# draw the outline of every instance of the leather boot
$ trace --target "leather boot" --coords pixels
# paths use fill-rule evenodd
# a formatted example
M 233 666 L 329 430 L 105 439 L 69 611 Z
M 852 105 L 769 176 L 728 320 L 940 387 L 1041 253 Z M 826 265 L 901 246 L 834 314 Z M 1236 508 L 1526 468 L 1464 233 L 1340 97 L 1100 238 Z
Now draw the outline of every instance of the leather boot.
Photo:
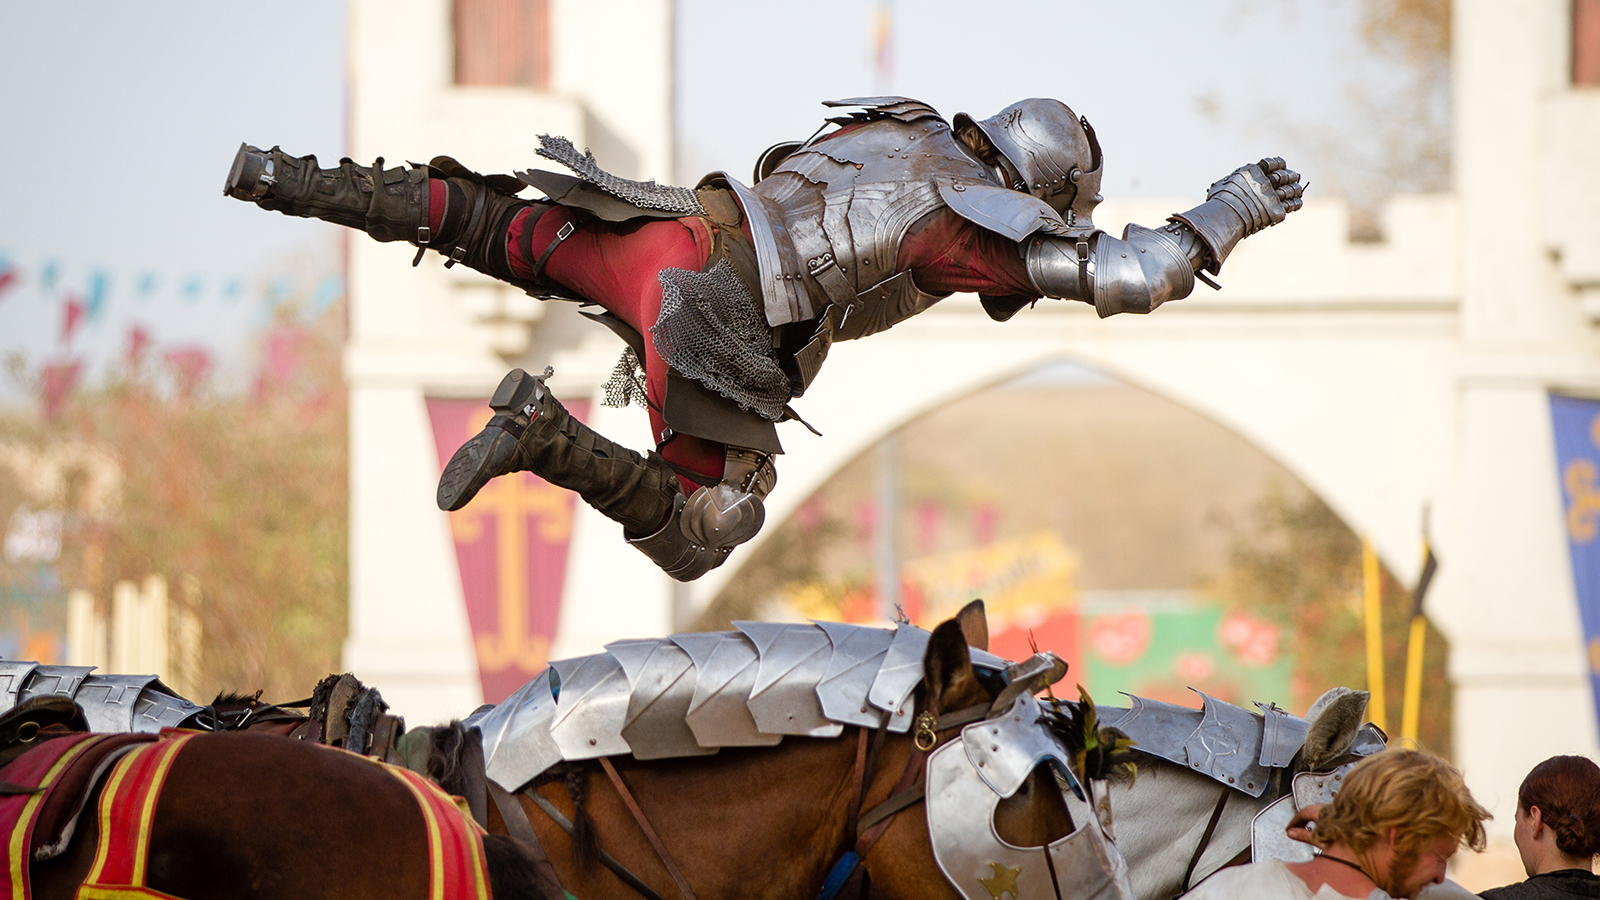
M 489 403 L 495 414 L 483 430 L 458 449 L 445 467 L 437 491 L 437 504 L 444 510 L 460 509 L 491 479 L 510 472 L 529 471 L 558 486 L 573 490 L 598 511 L 623 525 L 628 535 L 649 535 L 659 531 L 681 497 L 675 474 L 656 453 L 643 455 L 606 439 L 570 415 L 542 383 L 552 374 L 549 368 L 539 378 L 514 368 L 500 384 Z
M 431 248 L 448 257 L 446 267 L 460 263 L 501 280 L 524 287 L 545 287 L 543 280 L 524 284 L 512 271 L 504 237 L 513 218 L 524 209 L 533 207 L 534 217 L 526 225 L 530 230 L 539 215 L 553 207 L 552 203 L 521 200 L 514 195 L 526 185 L 507 175 L 480 175 L 447 156 L 436 157 L 426 166 L 384 168 L 381 156 L 369 168 L 343 158 L 336 169 L 319 169 L 316 156 L 292 157 L 276 147 L 266 151 L 242 143 L 225 184 L 224 194 L 288 215 L 318 218 L 366 232 L 380 242 L 407 240 L 419 248 Z M 430 229 L 430 177 L 446 183 L 446 205 L 437 230 Z
M 276 147 L 265 151 L 243 143 L 235 157 L 223 193 L 287 215 L 318 218 L 364 231 L 379 241 L 409 240 L 419 245 L 430 244 L 427 169 L 398 167 L 385 170 L 380 156 L 371 167 L 356 165 L 350 158 L 342 159 L 337 169 L 322 170 L 315 156 L 293 157 Z

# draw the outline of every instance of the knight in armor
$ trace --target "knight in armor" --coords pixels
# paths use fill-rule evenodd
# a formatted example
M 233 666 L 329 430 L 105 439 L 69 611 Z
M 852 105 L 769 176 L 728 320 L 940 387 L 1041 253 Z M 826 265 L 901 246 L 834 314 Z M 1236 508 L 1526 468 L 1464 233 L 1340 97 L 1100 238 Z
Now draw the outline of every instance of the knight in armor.
M 1120 238 L 1094 228 L 1104 161 L 1092 127 L 1058 100 L 1024 99 L 981 121 L 959 113 L 950 124 L 925 103 L 897 96 L 831 101 L 833 130 L 763 152 L 749 186 L 722 172 L 710 173 L 692 190 L 615 177 L 565 139 L 542 137 L 539 155 L 562 164 L 574 174 L 537 170 L 485 177 L 444 156 L 423 167 L 360 166 L 345 158 L 335 169 L 320 169 L 316 159 L 242 145 L 229 174 L 224 193 L 290 215 L 320 218 L 362 230 L 378 241 L 406 241 L 464 265 L 545 298 L 579 301 L 602 310 L 590 315 L 622 336 L 640 368 L 656 449 L 644 455 L 611 442 L 572 417 L 537 376 L 515 368 L 489 400 L 494 416 L 445 466 L 436 497 L 442 510 L 461 509 L 491 477 L 525 470 L 572 491 L 623 527 L 626 539 L 677 580 L 694 580 L 719 564 L 763 525 L 763 500 L 775 485 L 776 422 L 799 418 L 788 404 L 814 381 L 832 343 L 881 332 L 955 292 L 976 292 L 990 317 L 1002 322 L 1043 296 L 1093 304 L 1099 316 L 1150 312 L 1215 274 L 1240 240 L 1280 221 L 1302 205 L 1300 176 L 1275 157 L 1241 167 L 1209 187 L 1205 201 L 1154 229 L 1130 224 Z M 517 196 L 529 185 L 545 195 L 539 200 Z

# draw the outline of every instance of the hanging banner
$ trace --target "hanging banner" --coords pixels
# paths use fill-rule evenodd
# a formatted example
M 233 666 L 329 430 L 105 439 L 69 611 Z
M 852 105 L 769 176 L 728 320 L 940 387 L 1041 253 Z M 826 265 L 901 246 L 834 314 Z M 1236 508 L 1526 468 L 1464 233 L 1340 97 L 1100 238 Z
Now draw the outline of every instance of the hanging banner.
M 1568 542 L 1574 581 L 1596 711 L 1600 714 L 1600 401 L 1551 395 L 1551 407 L 1559 475 L 1563 497 L 1564 529 Z
M 516 473 L 491 480 L 464 509 L 448 513 L 485 702 L 497 703 L 545 669 L 558 624 L 576 496 L 529 473 Z M 441 469 L 457 448 L 481 430 L 493 413 L 481 400 L 430 398 L 426 401 Z M 588 401 L 568 401 L 563 405 L 581 421 L 587 417 Z

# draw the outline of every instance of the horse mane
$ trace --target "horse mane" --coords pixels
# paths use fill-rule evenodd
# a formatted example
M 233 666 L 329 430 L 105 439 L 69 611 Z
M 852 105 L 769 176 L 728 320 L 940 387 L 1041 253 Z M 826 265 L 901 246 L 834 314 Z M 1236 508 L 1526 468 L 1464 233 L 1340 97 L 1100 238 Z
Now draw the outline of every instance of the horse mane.
M 245 704 L 259 702 L 262 692 L 258 690 L 253 693 L 248 693 L 232 691 L 224 691 L 219 693 L 211 703 L 212 707 L 217 707 L 235 704 Z

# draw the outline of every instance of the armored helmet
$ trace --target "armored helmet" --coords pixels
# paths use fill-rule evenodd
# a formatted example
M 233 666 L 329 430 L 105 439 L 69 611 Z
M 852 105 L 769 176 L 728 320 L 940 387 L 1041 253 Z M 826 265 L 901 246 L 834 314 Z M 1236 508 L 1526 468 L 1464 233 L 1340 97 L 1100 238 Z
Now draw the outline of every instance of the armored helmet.
M 1090 225 L 1092 210 L 1101 200 L 1102 155 L 1095 134 L 1087 119 L 1078 117 L 1064 104 L 1054 99 L 1034 98 L 1013 103 L 988 119 L 975 120 L 965 113 L 956 114 L 953 123 L 958 130 L 970 125 L 979 128 L 999 152 L 1001 167 L 1009 180 L 1008 187 L 1035 196 L 1062 214 L 1070 225 Z

